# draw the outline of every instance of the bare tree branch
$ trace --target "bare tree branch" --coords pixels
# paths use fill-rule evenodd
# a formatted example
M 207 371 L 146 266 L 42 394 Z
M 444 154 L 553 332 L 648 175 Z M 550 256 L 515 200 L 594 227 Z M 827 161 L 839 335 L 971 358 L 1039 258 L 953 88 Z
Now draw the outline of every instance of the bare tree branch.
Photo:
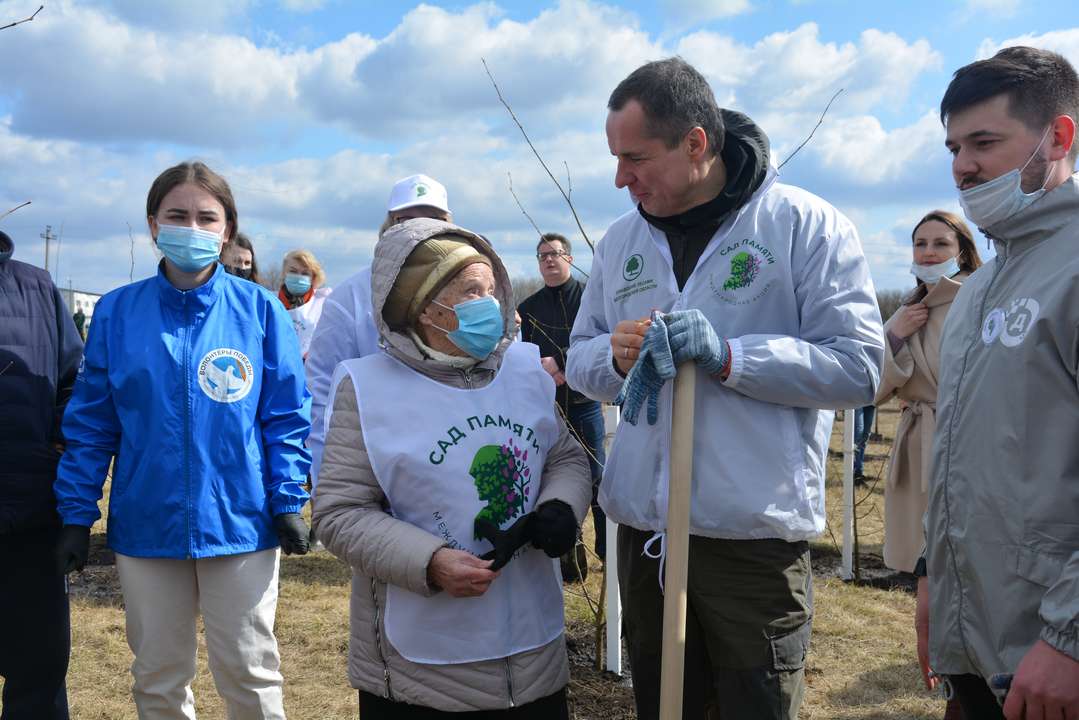
M 594 246 L 585 231 L 569 195 L 553 174 L 530 139 L 525 129 L 504 97 L 499 86 L 493 77 L 484 58 L 480 59 L 501 103 L 506 109 L 519 129 L 526 142 L 541 165 L 566 201 L 581 233 L 587 245 L 594 253 Z
M 519 208 L 528 220 L 539 236 L 542 240 L 543 233 L 533 219 L 524 208 L 519 198 L 513 188 L 511 173 L 507 172 L 509 183 L 509 190 Z M 587 279 L 590 275 L 574 263 L 570 262 L 570 266 L 575 269 Z
M 9 25 L 0 26 L 0 30 L 2 30 L 14 27 L 20 24 L 32 21 L 37 15 L 44 7 L 42 4 L 32 15 L 22 20 L 17 21 L 7 24 Z
M 845 90 L 841 87 L 831 98 L 824 109 L 817 123 L 807 137 L 783 162 L 778 165 L 777 170 L 780 169 L 790 161 L 811 139 L 822 123 L 826 114 L 835 100 Z
M 13 213 L 21 208 L 31 204 L 31 201 L 28 200 L 12 208 L 1 215 L 0 216 L 0 221 L 4 218 Z

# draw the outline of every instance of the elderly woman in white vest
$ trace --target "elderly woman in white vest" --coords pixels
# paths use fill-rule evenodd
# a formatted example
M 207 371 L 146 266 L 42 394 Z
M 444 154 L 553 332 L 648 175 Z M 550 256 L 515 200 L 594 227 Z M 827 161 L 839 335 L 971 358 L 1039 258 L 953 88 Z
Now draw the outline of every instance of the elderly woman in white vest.
M 320 481 L 314 503 L 315 533 L 328 549 L 353 567 L 349 672 L 364 720 L 436 716 L 485 711 L 484 717 L 566 719 L 567 666 L 561 584 L 555 559 L 572 548 L 591 495 L 587 456 L 555 413 L 554 387 L 534 345 L 511 341 L 515 327 L 511 287 L 504 266 L 483 237 L 443 221 L 418 218 L 391 228 L 376 247 L 372 270 L 373 309 L 387 351 L 340 364 L 335 374 Z

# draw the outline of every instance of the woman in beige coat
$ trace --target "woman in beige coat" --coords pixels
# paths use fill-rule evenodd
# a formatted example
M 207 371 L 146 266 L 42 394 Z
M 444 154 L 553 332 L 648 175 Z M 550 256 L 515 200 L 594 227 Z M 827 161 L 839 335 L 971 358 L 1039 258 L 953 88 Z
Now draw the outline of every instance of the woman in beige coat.
M 353 569 L 348 672 L 364 719 L 454 716 L 464 719 L 477 710 L 492 718 L 566 718 L 567 663 L 561 589 L 555 558 L 572 546 L 591 499 L 590 473 L 585 453 L 554 414 L 554 384 L 541 368 L 537 347 L 511 341 L 516 328 L 510 284 L 503 265 L 484 238 L 446 222 L 418 218 L 392 227 L 378 242 L 372 267 L 372 306 L 386 352 L 338 364 L 331 390 L 332 406 L 312 515 L 317 538 Z
M 927 487 L 935 421 L 940 341 L 946 315 L 963 280 L 982 264 L 971 234 L 964 221 L 952 213 L 936 209 L 921 219 L 912 232 L 913 263 L 911 272 L 918 278 L 917 286 L 904 300 L 900 308 L 885 324 L 887 340 L 883 374 L 874 405 L 882 405 L 895 395 L 899 397 L 902 414 L 897 428 L 885 490 L 885 528 L 884 561 L 889 568 L 910 573 L 924 545 L 922 521 L 927 505 Z

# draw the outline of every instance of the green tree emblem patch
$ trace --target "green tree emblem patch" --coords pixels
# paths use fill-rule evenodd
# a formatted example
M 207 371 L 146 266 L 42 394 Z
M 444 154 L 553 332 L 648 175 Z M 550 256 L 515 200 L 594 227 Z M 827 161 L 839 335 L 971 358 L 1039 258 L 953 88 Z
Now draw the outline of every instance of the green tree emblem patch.
M 623 276 L 626 281 L 633 281 L 643 272 L 644 266 L 643 257 L 639 254 L 632 254 L 625 262 L 623 269 Z
M 762 264 L 761 259 L 752 253 L 743 251 L 735 255 L 731 260 L 731 272 L 730 276 L 723 285 L 723 290 L 735 290 L 747 287 L 755 280 L 759 273 Z
M 479 498 L 488 504 L 477 514 L 476 519 L 484 518 L 499 526 L 524 512 L 524 504 L 530 493 L 530 468 L 527 464 L 529 450 L 516 446 L 512 438 L 502 445 L 487 445 L 480 448 L 473 459 L 469 473 L 473 477 Z
M 427 186 L 421 184 L 415 185 L 415 193 L 417 197 L 421 197 L 427 194 L 428 190 Z

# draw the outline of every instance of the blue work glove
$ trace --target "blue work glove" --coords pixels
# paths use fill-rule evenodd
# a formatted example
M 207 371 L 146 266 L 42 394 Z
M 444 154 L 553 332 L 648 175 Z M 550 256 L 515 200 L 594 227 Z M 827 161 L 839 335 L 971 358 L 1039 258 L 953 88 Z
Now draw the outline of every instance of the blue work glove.
M 637 361 L 630 370 L 613 404 L 623 407 L 623 418 L 632 425 L 636 425 L 641 406 L 647 401 L 647 419 L 649 425 L 654 425 L 658 418 L 658 395 L 664 383 L 675 376 L 676 369 L 668 339 L 668 329 L 663 317 L 656 314 L 644 338 Z
M 711 324 L 700 310 L 691 309 L 669 313 L 663 316 L 667 326 L 667 335 L 675 367 L 687 361 L 693 361 L 710 375 L 719 375 L 730 359 L 730 350 L 727 342 L 717 336 Z

